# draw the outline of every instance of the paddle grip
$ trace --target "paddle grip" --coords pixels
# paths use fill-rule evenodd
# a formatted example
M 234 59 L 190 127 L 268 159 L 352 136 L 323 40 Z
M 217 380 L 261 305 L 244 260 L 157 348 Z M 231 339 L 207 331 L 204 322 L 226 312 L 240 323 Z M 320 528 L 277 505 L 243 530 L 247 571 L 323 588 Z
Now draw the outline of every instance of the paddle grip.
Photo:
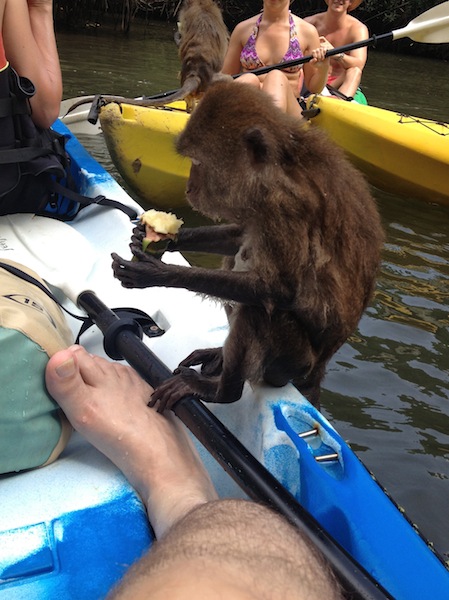
M 352 599 L 383 600 L 392 598 L 321 526 L 316 520 L 239 441 L 196 397 L 186 397 L 177 402 L 173 411 L 214 458 L 250 498 L 269 506 L 289 520 L 293 525 L 306 534 L 331 564 L 337 577 Z M 138 332 L 127 325 L 120 327 L 118 323 L 121 319 L 111 310 L 93 292 L 85 291 L 78 298 L 77 304 L 85 310 L 102 332 L 109 337 L 108 348 L 115 358 L 124 358 L 151 386 L 156 387 L 173 375 L 166 365 L 144 344 Z M 110 338 L 110 331 L 114 331 L 115 337 L 113 343 Z

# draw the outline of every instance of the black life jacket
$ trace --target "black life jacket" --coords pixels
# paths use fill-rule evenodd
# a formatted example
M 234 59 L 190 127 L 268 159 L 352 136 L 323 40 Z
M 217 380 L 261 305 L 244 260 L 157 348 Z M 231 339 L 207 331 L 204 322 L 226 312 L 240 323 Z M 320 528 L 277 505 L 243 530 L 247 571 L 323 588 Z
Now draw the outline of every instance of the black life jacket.
M 55 217 L 61 220 L 72 220 L 85 205 L 95 203 L 121 209 L 132 219 L 136 218 L 136 211 L 121 203 L 99 196 L 93 199 L 79 194 L 70 171 L 70 158 L 65 149 L 65 137 L 51 129 L 40 129 L 32 122 L 30 100 L 36 90 L 30 80 L 20 76 L 9 66 L 0 73 L 0 215 L 26 212 Z

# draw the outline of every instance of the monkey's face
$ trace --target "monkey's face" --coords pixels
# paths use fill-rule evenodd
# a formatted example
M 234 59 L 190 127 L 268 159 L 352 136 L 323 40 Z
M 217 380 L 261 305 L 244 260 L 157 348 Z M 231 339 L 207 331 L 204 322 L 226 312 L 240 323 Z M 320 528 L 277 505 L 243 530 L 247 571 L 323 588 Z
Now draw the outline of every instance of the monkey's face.
M 192 164 L 189 177 L 186 188 L 186 199 L 193 209 L 214 220 L 229 219 L 233 220 L 234 214 L 228 214 L 227 206 L 231 187 L 233 182 L 223 181 L 224 177 L 217 180 L 217 171 L 213 169 L 208 161 L 201 161 L 191 157 Z
M 283 112 L 276 108 L 270 98 L 263 92 L 231 81 L 212 84 L 192 114 L 186 127 L 177 140 L 176 147 L 180 154 L 191 159 L 192 166 L 187 188 L 187 198 L 192 207 L 213 219 L 240 220 L 253 215 L 258 211 L 257 202 L 264 202 L 266 188 L 272 186 L 286 168 L 286 156 L 298 154 L 296 145 L 293 152 L 286 153 L 286 145 L 292 145 L 297 136 L 292 130 L 291 120 Z

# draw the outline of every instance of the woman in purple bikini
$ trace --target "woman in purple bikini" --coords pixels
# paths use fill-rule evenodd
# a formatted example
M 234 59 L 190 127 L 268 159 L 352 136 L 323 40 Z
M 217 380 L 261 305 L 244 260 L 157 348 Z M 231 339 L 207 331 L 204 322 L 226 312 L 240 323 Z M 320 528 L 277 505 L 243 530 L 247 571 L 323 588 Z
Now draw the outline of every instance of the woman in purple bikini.
M 289 11 L 290 0 L 264 0 L 262 13 L 243 21 L 236 26 L 231 36 L 222 71 L 227 74 L 245 73 L 235 81 L 257 86 L 272 96 L 277 106 L 289 114 L 302 118 L 302 111 L 298 101 L 303 81 L 311 93 L 320 93 L 326 83 L 330 59 L 325 59 L 325 50 L 320 47 L 320 40 L 316 28 Z M 250 72 L 257 68 L 299 58 L 312 54 L 314 58 L 306 64 L 280 70 L 276 69 L 264 75 L 257 76 Z

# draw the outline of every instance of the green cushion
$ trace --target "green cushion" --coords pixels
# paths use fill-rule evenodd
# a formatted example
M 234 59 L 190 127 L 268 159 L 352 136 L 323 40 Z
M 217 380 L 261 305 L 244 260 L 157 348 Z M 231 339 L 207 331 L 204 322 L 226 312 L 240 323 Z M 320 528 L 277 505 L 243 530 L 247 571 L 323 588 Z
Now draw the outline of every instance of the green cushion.
M 46 389 L 44 376 L 48 358 L 47 353 L 27 336 L 13 329 L 0 328 L 0 379 L 2 383 L 0 409 L 0 474 L 27 469 L 42 465 L 47 461 L 61 437 L 62 430 L 59 407 L 49 395 Z

